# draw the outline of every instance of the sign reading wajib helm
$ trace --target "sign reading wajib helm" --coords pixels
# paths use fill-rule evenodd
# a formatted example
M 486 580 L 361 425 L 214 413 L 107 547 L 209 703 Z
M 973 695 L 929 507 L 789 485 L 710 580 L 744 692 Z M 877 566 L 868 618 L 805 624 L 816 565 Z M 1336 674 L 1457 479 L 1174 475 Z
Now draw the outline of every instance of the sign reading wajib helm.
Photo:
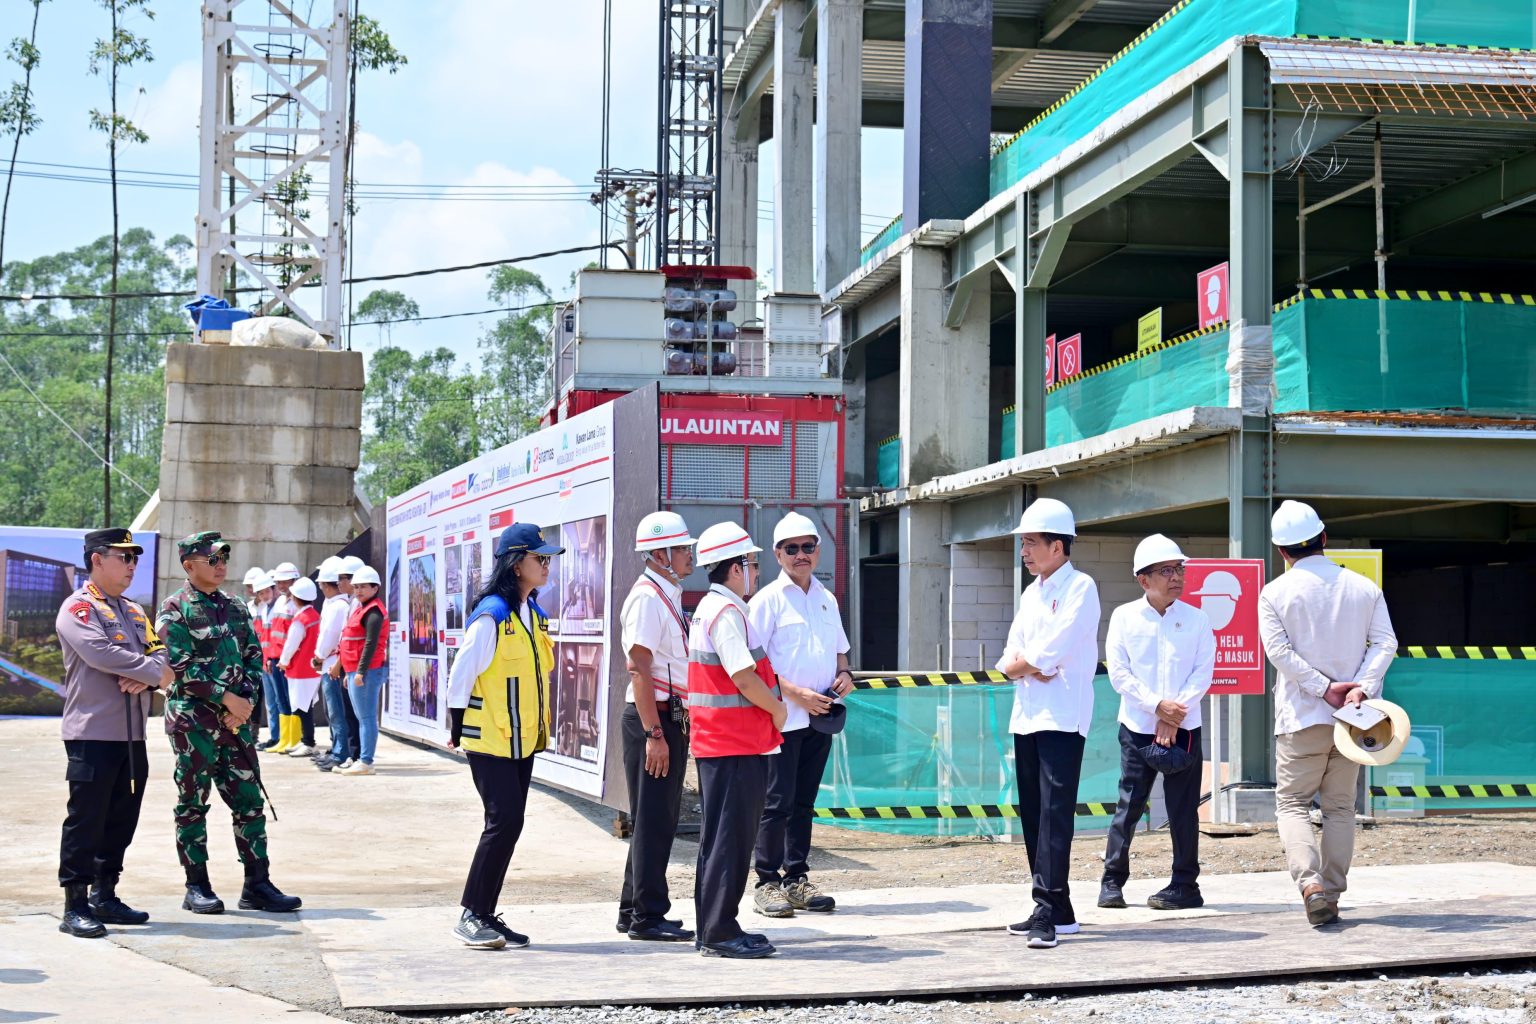
M 534 778 L 583 794 L 601 797 L 606 756 L 611 594 L 614 424 L 613 406 L 603 405 L 522 439 L 440 475 L 388 502 L 386 598 L 391 618 L 389 674 L 381 725 L 393 732 L 445 745 L 449 737 L 448 680 L 478 594 L 492 574 L 494 539 L 512 523 L 539 524 L 546 539 L 566 550 L 552 560 L 548 582 L 534 598 L 547 615 L 555 650 L 548 747 L 535 761 Z
M 1184 590 L 1180 599 L 1201 609 L 1210 621 L 1215 635 L 1216 651 L 1212 695 L 1249 695 L 1265 693 L 1264 656 L 1259 630 L 1258 601 L 1264 582 L 1264 561 L 1259 559 L 1191 559 L 1187 561 Z

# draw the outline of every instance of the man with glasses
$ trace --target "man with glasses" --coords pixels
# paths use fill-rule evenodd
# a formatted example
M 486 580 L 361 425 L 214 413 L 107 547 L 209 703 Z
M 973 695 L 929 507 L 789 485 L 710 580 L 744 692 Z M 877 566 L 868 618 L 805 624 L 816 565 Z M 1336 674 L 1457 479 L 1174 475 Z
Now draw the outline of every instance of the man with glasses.
M 703 955 L 749 960 L 770 956 L 776 951 L 764 935 L 744 932 L 736 917 L 751 866 L 753 846 L 762 812 L 767 780 L 766 755 L 778 753 L 787 711 L 779 696 L 773 668 L 753 635 L 745 600 L 755 587 L 760 549 L 740 524 L 727 522 L 708 527 L 698 539 L 697 560 L 706 568 L 711 586 L 694 611 L 689 632 L 688 702 L 692 745 L 699 776 L 702 817 L 695 886 L 698 948 Z
M 1114 609 L 1106 638 L 1106 659 L 1111 686 L 1121 695 L 1118 719 L 1122 767 L 1117 808 L 1109 831 L 1098 907 L 1126 908 L 1123 888 L 1130 874 L 1130 849 L 1134 830 L 1145 809 L 1153 782 L 1161 770 L 1173 851 L 1171 883 L 1147 899 L 1148 907 L 1167 910 L 1200 907 L 1204 903 L 1198 884 L 1198 812 L 1202 783 L 1201 700 L 1211 685 L 1215 655 L 1214 633 L 1205 612 L 1178 599 L 1183 594 L 1186 557 L 1173 540 L 1157 533 L 1141 541 L 1134 554 L 1133 571 L 1144 597 Z
M 127 529 L 111 528 L 84 534 L 84 559 L 89 569 L 89 581 L 64 600 L 55 622 L 63 657 L 65 702 L 61 731 L 67 754 L 68 807 L 61 838 L 59 881 L 67 896 L 59 930 L 77 937 L 92 938 L 107 934 L 104 924 L 144 924 L 150 915 L 131 909 L 114 891 L 138 822 L 147 774 L 145 725 L 151 702 L 144 693 L 168 686 L 173 679 L 165 649 L 140 605 L 123 597 L 132 582 L 142 550 Z
M 155 626 L 169 649 L 169 664 L 175 674 L 166 702 L 165 725 L 176 759 L 174 776 L 179 793 L 174 816 L 177 851 L 187 879 L 183 908 L 197 914 L 222 914 L 225 905 L 214 893 L 209 880 L 206 819 L 210 786 L 216 788 L 231 813 L 236 850 L 246 875 L 239 902 L 240 908 L 284 913 L 297 910 L 302 902 L 279 891 L 269 879 L 265 814 L 254 749 L 253 704 L 261 691 L 263 653 L 245 605 L 218 590 L 227 575 L 230 549 L 217 532 L 203 531 L 179 541 L 178 548 L 187 583 L 164 600 Z
M 815 799 L 844 709 L 833 702 L 851 692 L 853 685 L 848 656 L 849 647 L 836 599 L 814 575 L 820 559 L 820 536 L 814 521 L 799 512 L 789 512 L 774 528 L 774 553 L 782 572 L 751 599 L 748 613 L 754 636 L 764 645 L 784 696 L 787 712 L 781 752 L 768 760 L 767 792 L 754 853 L 756 884 L 753 903 L 757 913 L 776 918 L 793 916 L 795 911 L 832 912 L 836 906 L 834 898 L 823 893 L 807 876 Z

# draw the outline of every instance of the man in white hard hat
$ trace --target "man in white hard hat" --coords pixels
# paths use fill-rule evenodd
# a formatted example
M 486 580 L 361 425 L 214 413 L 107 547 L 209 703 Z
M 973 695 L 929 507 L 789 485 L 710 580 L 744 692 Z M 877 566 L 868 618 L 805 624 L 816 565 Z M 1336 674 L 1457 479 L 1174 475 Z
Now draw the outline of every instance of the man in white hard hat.
M 1154 781 L 1161 771 L 1173 850 L 1171 883 L 1147 899 L 1153 909 L 1189 909 L 1204 905 L 1198 882 L 1198 812 L 1202 785 L 1201 700 L 1212 683 L 1215 654 L 1214 634 L 1208 617 L 1199 609 L 1178 599 L 1183 595 L 1186 556 L 1172 539 L 1157 533 L 1140 542 L 1133 557 L 1132 570 L 1144 597 L 1119 607 L 1112 613 L 1106 640 L 1106 661 L 1111 685 L 1121 696 L 1118 718 L 1121 765 L 1118 803 L 1108 836 L 1098 907 L 1125 908 L 1123 888 L 1130 874 L 1130 848 L 1136 824 L 1142 816 Z
M 1355 704 L 1381 696 L 1385 675 L 1398 645 L 1381 589 L 1365 577 L 1336 565 L 1325 557 L 1326 529 L 1315 511 L 1305 503 L 1286 500 L 1272 517 L 1272 540 L 1290 568 L 1263 587 L 1259 603 L 1260 633 L 1267 657 L 1275 669 L 1276 795 L 1278 828 L 1292 877 L 1302 892 L 1308 921 L 1315 926 L 1335 922 L 1353 851 L 1359 766 L 1334 746 L 1333 712 L 1348 702 Z M 1315 796 L 1324 817 L 1320 845 L 1314 838 L 1309 812 Z
M 368 565 L 357 555 L 349 555 L 338 559 L 337 580 L 339 591 L 346 599 L 346 615 L 357 605 L 353 587 L 353 576 Z M 348 759 L 355 763 L 346 767 L 353 767 L 361 754 L 361 724 L 351 700 L 347 698 L 344 702 L 349 742 Z M 339 659 L 331 663 L 330 673 L 333 678 L 341 682 L 345 677 Z M 342 690 L 344 697 L 348 695 L 343 681 Z
M 635 550 L 644 556 L 644 566 L 621 609 L 621 638 L 630 679 L 620 722 L 632 833 L 619 904 L 617 929 L 638 941 L 691 941 L 695 934 L 666 916 L 671 907 L 666 873 L 680 814 L 687 758 L 687 626 L 682 604 L 682 583 L 693 571 L 695 541 L 681 515 L 662 510 L 642 517 L 636 529 Z
M 1025 510 L 1017 530 L 1023 566 L 1036 578 L 1024 591 L 997 668 L 1016 683 L 1010 726 L 1014 741 L 1020 817 L 1032 874 L 1033 911 L 1027 920 L 1007 927 L 1010 934 L 1027 937 L 1030 948 L 1052 948 L 1059 935 L 1080 931 L 1067 884 L 1076 804 L 1085 740 L 1091 723 L 1100 607 L 1096 583 L 1070 564 L 1070 550 L 1077 530 L 1071 509 L 1057 499 L 1039 498 Z
M 776 918 L 793 916 L 795 910 L 832 912 L 836 902 L 807 878 L 814 804 L 831 750 L 833 733 L 824 727 L 834 719 L 834 701 L 853 690 L 848 654 L 850 648 L 835 596 L 814 576 L 821 556 L 819 531 L 812 519 L 792 510 L 776 524 L 772 540 L 781 573 L 749 600 L 749 617 L 754 636 L 764 645 L 788 709 L 781 753 L 769 759 L 767 792 L 754 852 L 756 879 L 754 906 L 757 913 Z M 835 716 L 840 719 L 844 706 L 836 706 Z
M 290 596 L 291 585 L 301 575 L 293 562 L 282 562 L 270 574 L 278 592 L 269 607 L 267 617 L 266 642 L 263 652 L 265 669 L 269 683 L 266 692 L 266 703 L 270 730 L 272 722 L 277 722 L 280 730 L 278 741 L 259 744 L 257 750 L 286 754 L 300 744 L 300 725 L 290 706 L 286 677 L 279 664 L 286 643 L 288 629 L 298 609 Z
M 269 646 L 269 631 L 268 622 L 272 606 L 278 595 L 276 585 L 270 574 L 264 574 L 254 579 L 251 585 L 254 592 L 254 604 L 252 626 L 256 633 L 262 654 L 262 691 L 257 700 L 265 707 L 269 736 L 267 741 L 258 745 L 257 749 L 269 749 L 278 745 L 285 722 L 277 710 L 276 698 L 271 695 L 272 683 L 266 670 L 265 653 Z
M 766 755 L 778 752 L 787 711 L 780 699 L 773 670 L 751 630 L 745 600 L 755 586 L 760 548 L 738 523 L 726 522 L 709 527 L 699 537 L 696 558 L 707 570 L 711 586 L 698 605 L 690 623 L 688 695 L 692 745 L 699 776 L 702 816 L 695 885 L 698 948 L 703 955 L 752 960 L 772 955 L 776 951 L 763 935 L 745 933 L 737 921 L 737 910 L 744 892 L 767 785 Z
M 331 747 L 315 759 L 316 768 L 328 772 L 337 767 L 349 767 L 357 755 L 358 735 L 349 725 L 355 718 L 341 675 L 338 654 L 341 633 L 350 610 L 350 598 L 341 592 L 339 581 L 340 558 L 330 556 L 322 562 L 317 573 L 317 583 L 324 599 L 320 612 L 319 634 L 316 645 L 315 657 L 321 678 L 321 689 L 330 725 Z
M 255 582 L 265 576 L 265 571 L 258 567 L 251 567 L 243 577 L 243 585 L 245 589 L 247 599 L 246 604 L 247 608 L 254 620 L 257 604 Z

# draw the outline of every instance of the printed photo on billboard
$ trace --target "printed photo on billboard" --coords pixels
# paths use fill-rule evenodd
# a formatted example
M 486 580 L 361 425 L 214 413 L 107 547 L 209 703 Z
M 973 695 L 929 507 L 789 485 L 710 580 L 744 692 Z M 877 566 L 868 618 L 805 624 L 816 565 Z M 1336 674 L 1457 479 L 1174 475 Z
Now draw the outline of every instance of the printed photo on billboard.
M 561 620 L 561 604 L 563 589 L 560 575 L 566 555 L 552 555 L 547 582 L 537 591 L 535 600 L 539 607 L 544 610 L 549 619 L 552 633 L 558 634 L 562 631 Z M 558 525 L 543 527 L 544 538 L 550 543 L 558 547 L 564 547 L 562 528 Z
M 427 554 L 409 560 L 409 621 L 408 625 L 409 653 L 413 655 L 433 655 L 437 654 L 438 632 L 436 609 L 436 554 Z
M 595 764 L 598 756 L 599 724 L 598 686 L 601 669 L 603 646 L 597 643 L 562 641 L 555 646 L 556 669 L 551 702 L 551 715 L 554 738 L 552 748 L 555 753 L 574 760 Z
M 438 693 L 439 687 L 438 662 L 433 658 L 412 658 L 410 665 L 410 689 L 408 713 L 415 718 L 436 722 L 438 718 Z
M 562 635 L 579 634 L 593 635 L 602 633 L 604 627 L 607 574 L 607 520 L 602 516 L 565 523 L 563 529 L 565 552 L 560 558 L 562 565 L 562 602 L 560 606 L 560 631 Z
M 383 597 L 392 622 L 401 622 L 404 616 L 403 603 L 401 596 L 401 577 L 400 573 L 401 551 L 401 539 L 392 537 L 387 543 L 387 559 L 386 590 Z
M 464 607 L 466 613 L 473 611 L 473 606 L 484 584 L 484 573 L 482 565 L 482 544 L 477 541 L 464 545 L 465 574 Z

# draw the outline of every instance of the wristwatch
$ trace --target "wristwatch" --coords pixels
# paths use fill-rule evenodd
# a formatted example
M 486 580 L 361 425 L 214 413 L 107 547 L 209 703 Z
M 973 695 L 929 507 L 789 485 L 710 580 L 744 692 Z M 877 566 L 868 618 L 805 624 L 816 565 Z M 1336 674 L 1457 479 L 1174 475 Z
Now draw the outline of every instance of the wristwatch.
M 664 739 L 664 731 L 659 723 L 648 730 L 647 734 L 649 738 L 659 740 Z

